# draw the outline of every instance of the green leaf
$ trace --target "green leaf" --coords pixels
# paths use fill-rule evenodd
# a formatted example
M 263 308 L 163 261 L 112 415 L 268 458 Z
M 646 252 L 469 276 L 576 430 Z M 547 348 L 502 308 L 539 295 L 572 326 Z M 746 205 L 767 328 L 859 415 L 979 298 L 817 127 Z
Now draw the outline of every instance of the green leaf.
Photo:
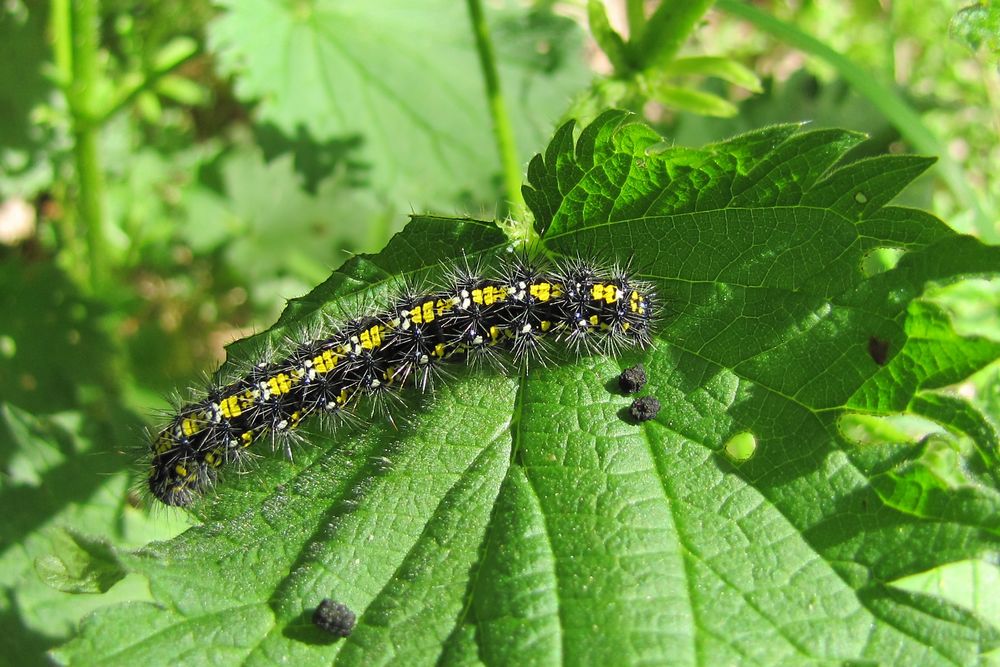
M 188 211 L 178 231 L 196 252 L 204 253 L 218 248 L 225 264 L 233 273 L 254 286 L 251 297 L 266 302 L 271 293 L 302 293 L 329 274 L 331 259 L 345 253 L 382 245 L 385 239 L 377 236 L 384 229 L 373 224 L 360 224 L 385 213 L 370 192 L 350 187 L 343 173 L 335 174 L 318 183 L 314 194 L 305 190 L 288 154 L 267 162 L 257 146 L 243 144 L 236 146 L 216 163 L 219 192 L 207 188 L 203 182 L 193 182 L 186 190 Z
M 960 398 L 944 394 L 923 392 L 914 397 L 909 407 L 913 412 L 952 426 L 953 430 L 968 436 L 972 441 L 986 469 L 995 475 L 1000 472 L 1000 435 L 997 430 L 997 426 L 971 403 Z M 998 480 L 994 476 L 994 484 Z
M 409 396 L 404 419 L 378 420 L 333 434 L 313 429 L 292 462 L 265 456 L 252 474 L 230 476 L 196 510 L 206 522 L 172 541 L 116 554 L 122 569 L 148 577 L 155 602 L 100 610 L 57 655 L 73 664 L 212 663 L 366 664 L 380 663 L 700 664 L 832 662 L 975 664 L 1000 643 L 998 629 L 978 615 L 981 605 L 936 596 L 913 581 L 948 564 L 988 559 L 997 549 L 997 489 L 948 438 L 934 450 L 855 444 L 842 437 L 838 424 L 846 416 L 918 411 L 988 448 L 996 439 L 954 396 L 941 401 L 927 395 L 998 357 L 1000 343 L 956 335 L 943 313 L 922 297 L 928 284 L 1000 272 L 1000 251 L 956 234 L 928 214 L 887 203 L 931 161 L 904 155 L 841 163 L 859 136 L 839 130 L 804 131 L 794 124 L 769 128 L 698 149 L 673 147 L 631 115 L 608 111 L 576 137 L 572 123 L 558 130 L 544 155 L 533 159 L 524 189 L 544 251 L 555 256 L 599 255 L 624 261 L 655 286 L 662 314 L 652 348 L 614 358 L 560 356 L 520 377 L 461 367 L 429 397 Z M 418 217 L 378 255 L 355 257 L 306 297 L 292 302 L 272 331 L 229 348 L 234 364 L 264 344 L 317 325 L 327 315 L 385 299 L 399 283 L 435 275 L 462 250 L 471 262 L 504 252 L 508 242 L 495 225 L 472 220 Z M 647 391 L 664 405 L 657 419 L 639 426 L 620 418 L 632 399 L 608 390 L 621 369 L 640 360 L 648 371 Z M 343 642 L 324 639 L 308 622 L 312 608 L 329 596 L 358 614 L 358 626 Z M 861 269 L 866 253 L 883 246 L 905 251 L 898 265 L 871 277 Z M 871 353 L 871 337 L 888 342 L 884 355 Z
M 651 80 L 644 78 L 643 88 L 647 91 L 648 97 L 661 103 L 666 107 L 708 116 L 729 117 L 736 115 L 738 108 L 732 103 L 714 94 L 700 91 L 687 87 L 671 85 L 661 80 Z
M 116 448 L 138 429 L 137 419 L 127 414 L 113 414 L 113 426 L 73 412 L 39 418 L 10 405 L 0 403 L 0 507 L 4 507 L 4 519 L 0 524 L 0 652 L 11 665 L 46 665 L 45 651 L 67 640 L 85 615 L 98 608 L 127 600 L 149 599 L 148 583 L 136 575 L 127 576 L 106 540 L 111 540 L 120 548 L 134 548 L 151 540 L 171 537 L 191 522 L 153 518 L 125 503 L 132 480 L 124 468 L 129 463 Z M 86 592 L 109 591 L 104 595 L 72 595 L 62 591 Z M 100 541 L 81 536 L 85 533 L 103 536 Z
M 71 531 L 63 531 L 59 554 L 47 554 L 38 558 L 35 562 L 35 568 L 42 581 L 53 588 L 72 593 L 104 593 L 124 578 L 125 573 L 114 557 L 111 547 L 106 543 L 75 534 Z
M 173 38 L 159 49 L 152 60 L 152 67 L 154 72 L 159 73 L 170 71 L 197 53 L 199 46 L 197 41 L 187 36 L 179 36 Z
M 39 413 L 50 413 L 77 407 L 82 391 L 111 386 L 115 380 L 110 376 L 112 345 L 98 323 L 102 308 L 98 302 L 83 297 L 73 282 L 53 264 L 28 261 L 14 254 L 0 263 L 0 312 L 4 313 L 0 321 L 0 400 Z
M 653 67 L 666 64 L 672 60 L 707 10 L 713 5 L 712 0 L 689 0 L 685 2 L 661 2 L 647 21 L 640 35 L 634 35 L 630 41 L 630 47 L 637 54 L 635 58 L 645 67 Z
M 236 92 L 243 100 L 257 100 L 259 120 L 277 126 L 289 139 L 305 134 L 317 145 L 334 139 L 359 141 L 351 160 L 369 166 L 372 185 L 407 209 L 435 204 L 444 210 L 472 195 L 475 201 L 495 201 L 494 179 L 500 168 L 490 127 L 483 82 L 464 4 L 450 0 L 422 2 L 418 10 L 407 0 L 346 4 L 329 0 L 310 3 L 289 3 L 276 0 L 223 0 L 224 13 L 210 28 L 210 40 L 223 72 L 236 76 Z M 544 141 L 569 99 L 590 76 L 581 63 L 582 39 L 574 23 L 545 12 L 529 13 L 507 10 L 487 15 L 497 52 L 499 71 L 518 145 L 526 151 Z
M 995 61 L 1000 58 L 1000 7 L 994 2 L 985 1 L 965 7 L 958 11 L 950 22 L 949 29 L 951 35 L 963 43 L 971 50 L 975 52 L 981 49 L 987 51 L 991 60 Z
M 945 313 L 937 306 L 929 302 L 914 301 L 907 309 L 902 332 L 885 330 L 881 335 L 888 343 L 891 360 L 863 383 L 847 403 L 852 407 L 882 411 L 906 410 L 919 400 L 926 405 L 929 401 L 916 393 L 921 389 L 934 389 L 954 384 L 996 359 L 1000 351 L 1000 342 L 979 338 L 962 338 L 955 333 Z M 911 266 L 905 259 L 893 271 L 873 278 L 869 284 L 891 283 L 884 288 L 890 294 L 898 287 L 892 284 Z M 954 353 L 955 345 L 960 345 L 961 354 Z M 957 419 L 957 414 L 951 414 L 951 420 Z M 884 275 L 888 275 L 888 280 L 879 280 Z M 941 252 L 952 252 L 947 248 Z
M 716 77 L 756 93 L 764 92 L 760 80 L 755 73 L 738 62 L 729 58 L 721 57 L 702 56 L 675 59 L 663 68 L 663 71 L 673 74 L 688 75 L 699 75 Z
M 172 75 L 168 75 L 157 81 L 155 88 L 157 93 L 184 105 L 195 106 L 207 104 L 209 98 L 209 92 L 205 87 L 187 78 Z
M 994 564 L 979 560 L 953 562 L 927 572 L 897 580 L 894 585 L 905 590 L 941 596 L 975 612 L 990 621 L 995 625 L 1000 625 L 1000 601 L 994 593 L 1000 583 L 1000 569 Z M 996 652 L 987 657 L 995 660 Z
M 862 66 L 824 43 L 801 31 L 796 25 L 778 18 L 744 0 L 717 0 L 716 7 L 720 10 L 751 23 L 756 27 L 775 36 L 790 45 L 826 62 L 861 95 L 865 97 L 902 135 L 917 150 L 937 155 L 939 160 L 937 169 L 962 206 L 972 211 L 975 227 L 984 239 L 997 239 L 992 203 L 980 195 L 968 182 L 968 175 L 949 154 L 945 145 L 923 120 L 917 110 L 892 87 L 879 81 L 869 67 Z
M 997 517 L 997 511 L 1000 507 L 1000 496 L 995 489 L 983 488 L 965 471 L 965 463 L 958 448 L 946 437 L 932 436 L 923 444 L 917 460 L 905 463 L 890 471 L 872 477 L 872 485 L 885 504 L 901 512 L 920 517 L 975 526 L 996 533 L 1000 532 L 1000 521 Z
M 56 88 L 44 77 L 44 67 L 49 55 L 45 37 L 46 13 L 44 6 L 28 11 L 22 6 L 5 6 L 0 12 L 0 201 L 15 196 L 29 198 L 49 187 L 55 174 L 60 145 L 66 142 L 66 128 L 57 126 L 36 112 L 56 94 Z
M 588 21 L 591 33 L 601 50 L 605 53 L 612 64 L 616 72 L 625 73 L 631 69 L 627 47 L 623 39 L 613 28 L 607 15 L 606 9 L 602 0 L 588 0 Z

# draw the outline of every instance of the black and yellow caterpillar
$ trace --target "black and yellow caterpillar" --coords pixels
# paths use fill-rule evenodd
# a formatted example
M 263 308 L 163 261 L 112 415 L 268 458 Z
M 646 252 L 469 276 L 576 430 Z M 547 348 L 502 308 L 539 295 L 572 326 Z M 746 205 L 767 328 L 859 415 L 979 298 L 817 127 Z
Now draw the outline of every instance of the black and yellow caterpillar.
M 287 433 L 313 414 L 344 415 L 362 397 L 400 389 L 410 382 L 419 392 L 429 390 L 437 366 L 446 362 L 491 359 L 502 363 L 508 351 L 521 366 L 532 357 L 543 358 L 547 340 L 563 341 L 578 351 L 614 352 L 623 347 L 640 347 L 648 344 L 654 312 L 651 288 L 620 269 L 601 270 L 579 259 L 558 267 L 515 257 L 487 277 L 467 268 L 455 271 L 445 285 L 428 293 L 398 296 L 386 309 L 333 326 L 329 336 L 316 336 L 292 346 L 278 361 L 259 363 L 238 380 L 208 391 L 204 397 L 182 406 L 153 438 L 148 486 L 154 496 L 167 505 L 187 506 L 215 481 L 218 469 L 243 457 L 247 448 L 264 438 Z

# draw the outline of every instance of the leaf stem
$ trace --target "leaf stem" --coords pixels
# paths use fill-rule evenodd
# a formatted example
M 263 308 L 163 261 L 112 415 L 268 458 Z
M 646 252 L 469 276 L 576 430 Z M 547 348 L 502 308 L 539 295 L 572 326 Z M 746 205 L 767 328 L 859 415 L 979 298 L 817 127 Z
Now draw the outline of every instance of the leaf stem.
M 643 69 L 671 62 L 685 42 L 690 36 L 697 24 L 712 5 L 715 0 L 663 0 L 646 22 L 642 35 L 630 35 L 629 45 L 633 49 L 638 49 L 638 54 L 633 53 L 637 61 L 642 63 Z
M 487 93 L 489 110 L 492 118 L 494 133 L 499 153 L 507 197 L 514 217 L 522 217 L 525 210 L 525 204 L 521 193 L 522 171 L 512 127 L 506 108 L 501 89 L 493 46 L 483 12 L 481 0 L 467 0 L 467 4 Z
M 78 211 L 85 227 L 88 263 L 86 278 L 91 289 L 97 288 L 104 276 L 106 252 L 103 224 L 103 207 L 104 185 L 98 150 L 98 125 L 96 121 L 97 87 L 100 74 L 98 63 L 99 27 L 99 0 L 53 0 L 53 36 L 55 57 L 71 118 L 74 141 L 73 151 L 77 175 Z
M 997 234 L 993 227 L 992 216 L 977 193 L 970 185 L 961 167 L 948 153 L 945 147 L 931 129 L 924 124 L 920 116 L 891 86 L 885 85 L 847 57 L 790 24 L 768 14 L 741 0 L 717 0 L 717 8 L 747 21 L 760 29 L 807 53 L 827 62 L 860 94 L 869 100 L 918 152 L 937 156 L 939 173 L 960 204 L 974 212 L 975 226 L 984 240 L 996 240 Z
M 645 23 L 644 0 L 626 0 L 626 13 L 629 31 L 629 41 L 636 42 L 640 39 L 645 27 Z
M 199 50 L 196 44 L 192 42 L 188 47 L 175 53 L 166 61 L 155 65 L 138 79 L 129 81 L 120 88 L 110 103 L 100 112 L 99 121 L 103 122 L 130 104 L 142 93 L 152 89 L 160 80 L 177 70 L 178 68 L 198 54 Z
M 52 0 L 50 11 L 50 28 L 53 39 L 53 50 L 59 86 L 64 87 L 72 80 L 72 34 L 70 12 L 70 0 Z

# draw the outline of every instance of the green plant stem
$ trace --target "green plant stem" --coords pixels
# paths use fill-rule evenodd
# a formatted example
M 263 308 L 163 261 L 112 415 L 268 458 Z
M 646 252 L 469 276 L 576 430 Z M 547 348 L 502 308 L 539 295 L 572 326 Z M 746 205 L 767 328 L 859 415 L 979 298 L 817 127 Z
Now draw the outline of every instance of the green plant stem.
M 867 71 L 843 55 L 792 25 L 774 17 L 741 0 L 718 0 L 717 5 L 719 9 L 745 20 L 789 44 L 828 63 L 859 93 L 881 112 L 897 129 L 916 151 L 938 157 L 937 169 L 960 204 L 974 212 L 975 227 L 984 240 L 995 241 L 997 236 L 990 213 L 985 210 L 982 200 L 969 184 L 961 166 L 950 157 L 945 147 L 936 136 L 923 122 L 919 114 L 891 87 L 880 82 Z
M 169 61 L 158 65 L 135 80 L 127 82 L 120 87 L 115 97 L 100 114 L 98 121 L 102 123 L 133 102 L 138 96 L 147 91 L 152 90 L 159 81 L 179 68 L 199 53 L 197 47 L 193 46 L 189 50 L 179 53 Z
M 86 231 L 87 258 L 88 270 L 85 275 L 93 291 L 102 281 L 105 273 L 106 243 L 103 227 L 103 180 L 98 148 L 98 126 L 95 120 L 97 85 L 100 74 L 98 62 L 99 28 L 99 0 L 54 0 L 52 7 L 54 15 L 53 27 L 58 30 L 53 36 L 57 65 L 61 75 L 69 74 L 68 80 L 62 81 L 71 116 L 74 141 L 74 157 L 77 175 L 78 210 Z
M 668 63 L 672 61 L 705 13 L 712 5 L 715 0 L 663 0 L 646 22 L 643 34 L 630 37 L 629 45 L 633 52 L 633 60 L 641 63 L 643 68 L 647 68 Z
M 497 147 L 499 152 L 507 197 L 509 201 L 512 215 L 516 218 L 524 217 L 525 205 L 521 191 L 522 171 L 512 127 L 506 108 L 500 84 L 493 47 L 480 0 L 467 0 L 467 4 L 484 79 Z
M 52 0 L 50 10 L 50 31 L 53 38 L 54 59 L 60 87 L 68 86 L 72 78 L 72 23 L 70 15 L 70 0 Z
M 75 139 L 74 149 L 79 191 L 79 209 L 85 226 L 89 265 L 88 275 L 90 287 L 95 290 L 102 282 L 105 274 L 105 238 L 103 228 L 103 179 L 101 174 L 97 146 L 97 132 L 95 127 L 76 128 L 74 133 Z
M 69 95 L 68 87 L 73 78 L 72 63 L 72 26 L 70 0 L 52 0 L 49 13 L 49 33 L 52 39 L 55 81 L 68 99 Z M 58 216 L 52 221 L 56 228 L 60 246 L 60 256 L 69 272 L 76 280 L 77 284 L 85 284 L 88 280 L 85 269 L 86 262 L 78 231 L 75 225 L 78 216 L 74 210 L 67 210 L 64 215 Z M 61 180 L 53 184 L 52 193 L 59 201 L 69 201 L 72 196 L 66 183 Z
M 644 0 L 626 0 L 626 13 L 629 30 L 629 41 L 633 42 L 637 42 L 641 37 L 645 27 L 645 21 Z

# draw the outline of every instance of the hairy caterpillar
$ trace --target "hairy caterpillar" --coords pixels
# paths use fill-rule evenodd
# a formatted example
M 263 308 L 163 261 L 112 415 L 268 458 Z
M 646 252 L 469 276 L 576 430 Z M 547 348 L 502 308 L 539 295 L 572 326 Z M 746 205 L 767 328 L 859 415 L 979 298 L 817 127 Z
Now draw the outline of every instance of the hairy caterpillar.
M 388 306 L 335 325 L 291 345 L 280 360 L 259 363 L 235 381 L 212 389 L 179 408 L 153 439 L 148 484 L 153 495 L 167 505 L 186 506 L 215 481 L 219 467 L 241 460 L 253 443 L 289 432 L 312 415 L 346 416 L 362 397 L 377 397 L 410 384 L 420 393 L 432 389 L 434 376 L 442 363 L 485 359 L 501 366 L 508 352 L 521 367 L 531 358 L 544 359 L 548 340 L 562 341 L 578 352 L 595 350 L 611 354 L 624 347 L 644 347 L 649 341 L 654 312 L 652 289 L 620 268 L 603 269 L 581 259 L 553 265 L 523 257 L 510 257 L 495 271 L 484 273 L 467 265 L 451 271 L 444 283 L 424 293 L 405 289 Z

